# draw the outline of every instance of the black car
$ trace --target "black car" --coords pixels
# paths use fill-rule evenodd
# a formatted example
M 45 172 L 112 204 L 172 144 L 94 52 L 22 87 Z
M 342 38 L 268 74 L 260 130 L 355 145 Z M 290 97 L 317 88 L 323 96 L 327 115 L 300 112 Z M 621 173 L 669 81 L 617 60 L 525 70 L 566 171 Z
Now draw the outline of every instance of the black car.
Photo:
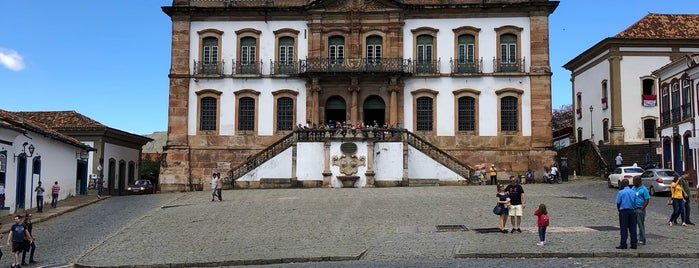
M 155 187 L 153 183 L 149 180 L 141 179 L 143 180 L 137 180 L 127 187 L 127 191 L 130 193 L 135 194 L 151 194 L 155 193 Z

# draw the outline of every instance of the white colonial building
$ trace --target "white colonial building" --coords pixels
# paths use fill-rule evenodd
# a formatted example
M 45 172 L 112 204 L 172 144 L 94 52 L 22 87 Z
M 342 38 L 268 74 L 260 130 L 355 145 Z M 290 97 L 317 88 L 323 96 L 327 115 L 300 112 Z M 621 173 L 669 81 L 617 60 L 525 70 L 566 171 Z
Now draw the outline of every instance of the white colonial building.
M 355 187 L 410 185 L 411 180 L 436 181 L 440 184 L 464 184 L 471 171 L 469 164 L 494 163 L 500 168 L 502 179 L 531 169 L 541 170 L 552 163 L 555 154 L 551 149 L 551 91 L 548 40 L 548 17 L 558 5 L 557 1 L 496 0 L 482 1 L 381 0 L 315 1 L 301 0 L 253 1 L 176 0 L 162 9 L 173 19 L 172 60 L 170 76 L 169 123 L 165 166 L 161 169 L 160 184 L 164 190 L 179 190 L 206 183 L 212 173 L 219 172 L 242 187 L 258 187 L 263 180 L 287 180 L 299 186 L 339 186 L 343 177 L 357 177 Z M 357 128 L 358 134 L 342 134 L 339 126 L 343 123 Z M 343 173 L 343 161 L 349 161 L 356 169 Z M 294 133 L 300 124 L 309 129 Z
M 577 140 L 591 139 L 596 143 L 616 145 L 647 143 L 659 140 L 657 129 L 660 125 L 658 98 L 658 77 L 652 75 L 654 71 L 689 53 L 699 52 L 699 16 L 694 15 L 655 14 L 651 13 L 615 36 L 604 39 L 564 65 L 571 73 L 572 87 L 571 91 L 576 117 L 575 123 Z

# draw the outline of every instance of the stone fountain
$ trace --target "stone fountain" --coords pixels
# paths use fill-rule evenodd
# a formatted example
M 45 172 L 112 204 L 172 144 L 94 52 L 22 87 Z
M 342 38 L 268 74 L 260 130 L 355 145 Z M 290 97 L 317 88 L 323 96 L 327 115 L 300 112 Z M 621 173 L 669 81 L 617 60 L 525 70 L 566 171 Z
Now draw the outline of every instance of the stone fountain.
M 365 166 L 366 158 L 365 156 L 357 156 L 357 145 L 353 143 L 343 143 L 340 147 L 342 154 L 341 156 L 332 156 L 332 165 L 339 166 L 341 175 L 336 176 L 338 180 L 342 181 L 343 187 L 353 187 L 356 182 L 360 177 L 355 174 L 357 174 L 359 166 Z

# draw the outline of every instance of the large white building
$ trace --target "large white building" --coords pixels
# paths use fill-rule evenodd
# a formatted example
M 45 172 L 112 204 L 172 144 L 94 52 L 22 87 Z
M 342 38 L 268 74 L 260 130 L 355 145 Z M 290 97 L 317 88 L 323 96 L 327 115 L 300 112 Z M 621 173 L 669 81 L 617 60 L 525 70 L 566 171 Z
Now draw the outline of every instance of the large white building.
M 314 185 L 331 186 L 338 184 L 339 168 L 332 163 L 335 156 L 343 155 L 341 143 L 354 143 L 358 156 L 367 158 L 358 171 L 359 187 L 374 185 L 405 185 L 405 181 L 417 178 L 452 178 L 462 180 L 469 175 L 458 168 L 483 163 L 493 163 L 500 168 L 501 177 L 522 173 L 528 169 L 541 170 L 552 163 L 555 154 L 551 149 L 551 93 L 548 34 L 548 17 L 558 5 L 558 1 L 526 0 L 459 1 L 389 0 L 308 1 L 303 0 L 250 1 L 174 0 L 171 6 L 162 7 L 172 19 L 172 58 L 170 80 L 168 136 L 165 165 L 161 170 L 160 183 L 163 190 L 182 190 L 189 186 L 203 184 L 215 172 L 229 174 L 229 179 L 247 181 L 252 188 L 263 178 L 285 178 L 302 181 L 304 186 Z M 298 124 L 320 127 L 331 122 L 400 127 L 410 132 L 401 133 L 393 145 L 364 138 L 348 141 L 328 133 L 314 144 L 296 144 L 302 140 L 291 135 Z M 432 168 L 415 164 L 414 149 L 456 173 L 442 176 Z M 257 166 L 276 157 L 284 172 L 273 172 Z M 380 160 L 378 154 L 398 150 L 391 160 Z
M 576 117 L 575 123 L 577 140 L 591 139 L 596 143 L 616 145 L 646 143 L 659 140 L 657 128 L 660 126 L 658 79 L 652 72 L 689 53 L 699 52 L 699 15 L 689 15 L 654 14 L 650 13 L 628 28 L 612 37 L 606 38 L 565 64 L 564 67 L 572 72 L 571 76 L 572 86 L 571 91 Z

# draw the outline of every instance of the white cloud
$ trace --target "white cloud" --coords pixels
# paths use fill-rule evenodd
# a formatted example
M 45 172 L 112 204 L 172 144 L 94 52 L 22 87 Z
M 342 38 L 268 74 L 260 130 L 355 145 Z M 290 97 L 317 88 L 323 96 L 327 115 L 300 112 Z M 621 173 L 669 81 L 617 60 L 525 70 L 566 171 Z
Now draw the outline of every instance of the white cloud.
M 15 71 L 19 71 L 25 68 L 23 59 L 21 55 L 17 52 L 13 50 L 0 47 L 0 64 L 9 69 Z

